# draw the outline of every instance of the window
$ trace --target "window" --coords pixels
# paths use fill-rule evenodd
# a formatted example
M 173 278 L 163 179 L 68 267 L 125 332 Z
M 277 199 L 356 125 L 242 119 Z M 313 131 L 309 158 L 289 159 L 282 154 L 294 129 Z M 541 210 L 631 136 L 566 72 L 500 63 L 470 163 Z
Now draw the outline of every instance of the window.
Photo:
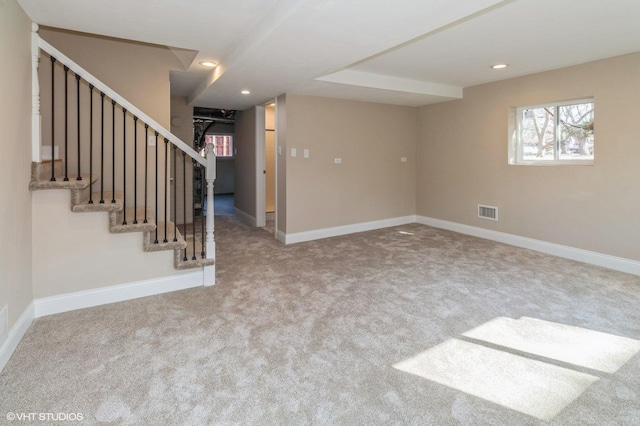
M 594 104 L 592 99 L 543 105 L 520 107 L 512 109 L 512 116 L 510 122 L 510 132 L 511 136 L 509 164 L 593 164 L 594 156 Z
M 232 158 L 234 154 L 233 141 L 233 135 L 205 135 L 205 140 L 206 144 L 214 144 L 216 156 L 220 158 Z M 203 148 L 202 153 L 207 152 Z

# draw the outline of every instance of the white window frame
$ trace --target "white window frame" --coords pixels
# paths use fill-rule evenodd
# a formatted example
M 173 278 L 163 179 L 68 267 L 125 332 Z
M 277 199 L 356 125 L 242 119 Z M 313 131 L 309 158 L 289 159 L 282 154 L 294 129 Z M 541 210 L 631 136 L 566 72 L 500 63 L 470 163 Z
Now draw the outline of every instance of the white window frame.
M 584 159 L 580 158 L 570 159 L 549 159 L 531 160 L 523 158 L 523 147 L 519 137 L 521 133 L 521 119 L 524 110 L 553 107 L 553 108 L 584 103 L 594 103 L 594 118 L 595 116 L 595 103 L 594 98 L 582 98 L 574 100 L 548 103 L 544 104 L 530 105 L 510 108 L 508 121 L 509 133 L 509 139 L 508 162 L 511 165 L 532 165 L 536 166 L 563 165 L 573 165 L 584 166 L 593 165 L 595 158 Z M 559 126 L 559 116 L 556 112 L 554 129 L 556 133 L 556 143 L 557 141 L 557 133 Z M 594 131 L 594 142 L 595 140 L 595 129 Z M 557 156 L 557 146 L 555 150 Z

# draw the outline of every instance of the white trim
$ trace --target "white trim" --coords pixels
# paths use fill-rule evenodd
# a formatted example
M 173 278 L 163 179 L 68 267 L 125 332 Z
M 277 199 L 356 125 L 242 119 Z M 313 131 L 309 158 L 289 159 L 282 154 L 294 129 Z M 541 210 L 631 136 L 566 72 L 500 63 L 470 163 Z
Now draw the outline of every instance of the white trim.
M 461 87 L 396 77 L 373 73 L 344 69 L 339 71 L 316 78 L 316 80 L 357 86 L 378 89 L 421 94 L 433 96 L 437 96 L 452 99 L 463 99 L 463 88 Z
M 251 226 L 256 227 L 257 221 L 256 223 L 256 218 L 245 212 L 236 207 L 233 209 L 235 210 L 235 214 L 243 221 Z
M 275 236 L 277 240 L 285 244 L 286 244 L 286 234 L 283 232 L 279 230 L 277 230 L 275 231 L 276 235 Z
M 32 88 L 31 92 L 32 98 L 31 141 L 32 139 L 32 162 L 41 162 L 41 126 L 40 103 L 40 93 L 38 71 L 40 55 L 39 42 L 39 37 L 38 33 L 39 25 L 32 21 L 31 45 L 32 67 Z
M 291 244 L 319 239 L 367 231 L 396 226 L 404 225 L 416 222 L 416 216 L 408 216 L 386 219 L 355 224 L 315 230 L 289 234 L 284 234 L 284 244 Z M 282 241 L 279 234 L 278 239 Z
M 136 116 L 142 121 L 147 124 L 165 138 L 203 166 L 206 167 L 206 161 L 201 155 L 175 135 L 155 121 L 141 110 L 125 99 L 109 87 L 50 44 L 41 38 L 38 38 L 40 48 L 54 57 L 68 67 L 75 73 L 91 84 L 98 90 L 106 94 L 108 97 L 127 109 L 132 115 Z
M 567 165 L 590 166 L 594 165 L 594 158 L 569 158 L 561 159 L 559 158 L 534 160 L 528 159 L 524 159 L 523 146 L 520 136 L 522 133 L 522 115 L 525 110 L 553 107 L 556 112 L 558 107 L 569 105 L 574 105 L 590 103 L 595 105 L 594 97 L 535 105 L 528 105 L 509 108 L 509 115 L 508 123 L 509 131 L 509 140 L 508 161 L 510 165 L 525 166 L 560 166 Z M 559 127 L 559 114 L 555 114 L 554 121 L 554 146 L 555 144 L 554 156 L 558 157 L 557 149 L 558 149 L 559 136 L 558 131 Z
M 274 148 L 274 194 L 274 237 L 278 240 L 280 240 L 280 233 L 281 233 L 278 229 L 278 161 L 278 96 L 274 100 Z M 284 242 L 284 238 L 280 241 Z
M 204 266 L 203 269 L 203 286 L 211 286 L 215 285 L 215 280 L 216 268 L 215 263 L 214 265 Z M 215 252 L 215 247 L 214 250 Z
M 544 241 L 477 227 L 423 216 L 417 216 L 417 222 L 421 224 L 474 236 L 536 251 L 560 257 L 578 261 L 640 276 L 640 262 L 633 260 L 609 255 Z
M 34 312 L 35 318 L 80 309 L 113 303 L 196 287 L 203 285 L 203 272 L 200 270 L 192 272 L 184 273 L 124 284 L 65 294 L 37 299 L 33 303 L 35 308 Z
M 4 343 L 0 347 L 0 372 L 3 370 L 27 331 L 34 319 L 34 303 L 32 302 L 27 307 L 11 329 Z

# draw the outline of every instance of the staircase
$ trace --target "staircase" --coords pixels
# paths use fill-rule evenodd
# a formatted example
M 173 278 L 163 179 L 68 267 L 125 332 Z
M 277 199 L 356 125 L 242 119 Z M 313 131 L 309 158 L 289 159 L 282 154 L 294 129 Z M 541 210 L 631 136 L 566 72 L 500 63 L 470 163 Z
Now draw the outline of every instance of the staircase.
M 189 259 L 186 252 L 187 246 L 195 247 L 194 253 L 203 253 L 204 248 L 199 237 L 195 235 L 188 235 L 184 237 L 174 222 L 155 223 L 153 210 L 141 208 L 127 208 L 126 216 L 124 213 L 123 192 L 104 192 L 106 202 L 102 203 L 90 202 L 89 192 L 91 184 L 98 180 L 97 176 L 83 176 L 82 180 L 70 179 L 64 182 L 63 165 L 63 160 L 45 161 L 38 163 L 32 162 L 30 190 L 69 189 L 71 193 L 71 211 L 77 213 L 108 212 L 108 228 L 110 232 L 116 234 L 120 233 L 143 232 L 143 250 L 147 252 L 174 250 L 174 268 L 181 270 L 214 265 L 215 259 L 198 257 Z M 100 192 L 92 194 L 92 199 L 100 199 Z M 51 167 L 55 168 L 52 176 L 56 177 L 56 181 L 51 181 Z M 158 241 L 159 231 L 161 236 L 167 235 Z M 128 220 L 127 224 L 123 224 L 125 216 Z
M 207 150 L 205 158 L 114 91 L 38 36 L 35 24 L 33 38 L 34 91 L 32 159 L 30 190 L 35 191 L 58 189 L 68 189 L 70 193 L 70 210 L 75 213 L 107 212 L 108 218 L 106 225 L 110 233 L 116 234 L 142 232 L 142 250 L 146 252 L 174 250 L 173 267 L 178 270 L 204 268 L 205 285 L 213 285 L 215 278 L 215 244 L 213 238 L 213 185 L 215 178 L 215 156 L 212 149 Z M 195 204 L 187 206 L 187 200 L 197 190 L 187 178 L 186 171 L 192 168 L 194 175 L 199 172 L 207 187 L 201 189 L 200 199 L 207 199 L 207 217 L 202 216 L 204 209 L 197 209 Z M 51 109 L 40 114 L 40 85 L 49 89 Z M 64 158 L 42 159 L 43 146 L 50 147 L 51 154 L 60 151 Z M 50 68 L 39 76 L 37 67 L 50 63 Z M 191 216 L 192 226 L 187 226 L 187 210 Z M 41 81 L 44 74 L 51 76 L 49 80 Z M 156 146 L 149 148 L 154 137 Z M 182 206 L 177 205 L 177 199 L 182 199 Z M 42 128 L 49 130 L 43 135 Z

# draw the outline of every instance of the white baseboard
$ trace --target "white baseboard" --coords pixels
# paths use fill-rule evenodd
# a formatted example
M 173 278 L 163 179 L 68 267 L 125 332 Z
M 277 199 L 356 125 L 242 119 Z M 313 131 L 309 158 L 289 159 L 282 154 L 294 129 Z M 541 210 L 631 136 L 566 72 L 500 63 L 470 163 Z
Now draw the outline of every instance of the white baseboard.
M 203 270 L 191 272 L 124 284 L 77 292 L 37 299 L 33 303 L 35 308 L 34 313 L 35 318 L 80 309 L 144 297 L 201 286 L 203 285 Z
M 203 267 L 203 285 L 206 286 L 211 286 L 215 285 L 216 264 L 208 266 Z
M 279 230 L 276 233 L 276 239 L 281 242 L 286 244 L 286 234 L 283 232 Z
M 289 234 L 283 234 L 284 244 L 291 244 L 325 238 L 367 231 L 408 224 L 416 222 L 416 215 L 367 222 L 335 227 Z M 282 241 L 280 234 L 277 238 Z
M 0 372 L 3 370 L 34 319 L 34 303 L 32 302 L 25 310 L 11 329 L 6 339 L 0 347 Z
M 511 234 L 486 229 L 444 220 L 421 216 L 417 216 L 417 222 L 422 224 L 465 234 L 533 250 L 544 253 L 585 263 L 601 266 L 606 268 L 636 275 L 640 275 L 640 262 L 628 259 L 557 244 Z
M 255 227 L 257 226 L 257 222 L 256 218 L 241 210 L 236 207 L 235 209 L 235 213 L 241 220 L 245 222 L 251 226 Z

